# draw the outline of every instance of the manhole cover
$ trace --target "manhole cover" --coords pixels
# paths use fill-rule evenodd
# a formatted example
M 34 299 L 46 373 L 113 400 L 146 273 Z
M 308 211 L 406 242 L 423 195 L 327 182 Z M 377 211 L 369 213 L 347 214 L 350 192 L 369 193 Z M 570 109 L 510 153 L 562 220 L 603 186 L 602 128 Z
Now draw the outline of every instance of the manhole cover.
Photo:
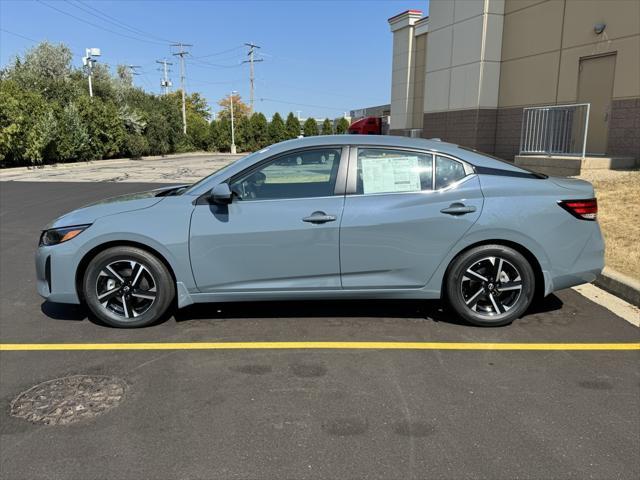
M 126 385 L 124 381 L 115 377 L 103 376 L 74 375 L 45 382 L 37 385 L 19 395 L 11 404 L 11 415 L 24 419 L 30 422 L 51 425 L 64 425 L 97 416 L 118 405 L 124 396 Z

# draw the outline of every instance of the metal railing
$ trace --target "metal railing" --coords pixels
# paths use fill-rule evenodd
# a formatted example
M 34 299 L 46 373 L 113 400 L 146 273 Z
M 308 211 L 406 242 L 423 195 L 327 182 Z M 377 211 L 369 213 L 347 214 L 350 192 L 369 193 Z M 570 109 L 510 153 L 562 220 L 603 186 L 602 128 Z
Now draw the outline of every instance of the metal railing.
M 522 122 L 520 146 L 520 154 L 573 155 L 585 156 L 589 121 L 590 103 L 581 104 L 560 105 L 524 108 Z

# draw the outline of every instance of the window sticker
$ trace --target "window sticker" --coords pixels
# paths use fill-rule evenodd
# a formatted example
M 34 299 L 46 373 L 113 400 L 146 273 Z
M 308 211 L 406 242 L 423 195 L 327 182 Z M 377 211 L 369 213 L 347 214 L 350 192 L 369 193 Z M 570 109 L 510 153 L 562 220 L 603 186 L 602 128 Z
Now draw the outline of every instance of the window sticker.
M 366 157 L 361 159 L 363 190 L 363 194 L 380 193 L 387 193 L 417 191 L 421 191 L 419 160 L 417 156 L 409 156 L 405 157 L 392 157 L 388 158 L 380 157 Z

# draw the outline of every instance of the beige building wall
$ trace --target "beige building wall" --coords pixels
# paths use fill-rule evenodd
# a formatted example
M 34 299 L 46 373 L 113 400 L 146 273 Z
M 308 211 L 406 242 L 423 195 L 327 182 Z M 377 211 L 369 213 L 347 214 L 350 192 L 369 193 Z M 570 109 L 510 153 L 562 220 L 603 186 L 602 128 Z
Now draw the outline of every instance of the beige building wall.
M 499 101 L 499 107 L 511 107 L 577 102 L 578 67 L 580 58 L 608 53 L 617 53 L 613 97 L 615 99 L 640 97 L 640 0 L 505 0 L 502 46 L 502 59 Z M 596 23 L 606 23 L 605 31 L 599 35 L 593 31 Z
M 415 41 L 414 26 L 417 21 L 422 18 L 422 12 L 414 10 L 409 10 L 393 17 L 388 20 L 393 36 L 392 80 L 391 93 L 391 117 L 390 130 L 402 130 L 411 128 L 413 117 L 415 82 Z
M 436 137 L 473 147 L 510 159 L 518 152 L 523 107 L 578 102 L 578 85 L 581 61 L 600 55 L 615 54 L 612 96 L 608 112 L 606 153 L 640 157 L 640 0 L 430 0 L 428 21 L 415 11 L 408 11 L 389 20 L 394 39 L 391 114 L 391 128 L 397 132 L 422 126 L 424 137 Z M 606 24 L 605 29 L 599 35 L 594 28 L 595 24 Z
M 493 108 L 497 107 L 498 81 L 500 74 L 503 0 L 433 0 L 430 4 L 430 14 L 424 99 L 424 112 L 428 113 L 475 108 Z
M 615 54 L 615 69 L 608 132 L 607 153 L 640 157 L 640 0 L 505 0 L 501 68 L 496 135 L 496 154 L 510 159 L 517 152 L 521 127 L 522 107 L 542 105 L 578 103 L 578 88 L 580 60 L 598 55 Z M 604 31 L 598 35 L 594 28 L 596 24 L 606 24 Z

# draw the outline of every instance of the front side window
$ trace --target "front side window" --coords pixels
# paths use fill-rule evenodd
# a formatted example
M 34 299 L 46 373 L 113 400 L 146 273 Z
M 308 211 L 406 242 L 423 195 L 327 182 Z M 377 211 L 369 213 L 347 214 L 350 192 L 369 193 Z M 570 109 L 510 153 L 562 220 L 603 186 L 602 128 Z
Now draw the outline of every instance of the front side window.
M 390 149 L 374 149 L 360 148 L 358 152 L 357 167 L 357 178 L 356 193 L 363 194 L 395 193 L 418 192 L 432 189 L 432 179 L 433 155 Z
M 333 195 L 340 160 L 341 148 L 324 148 L 291 153 L 279 156 L 255 169 L 231 180 L 230 188 L 240 200 L 286 199 L 328 196 Z
M 453 183 L 465 177 L 466 173 L 463 164 L 450 158 L 437 155 L 435 165 L 435 189 L 439 189 L 444 188 Z

